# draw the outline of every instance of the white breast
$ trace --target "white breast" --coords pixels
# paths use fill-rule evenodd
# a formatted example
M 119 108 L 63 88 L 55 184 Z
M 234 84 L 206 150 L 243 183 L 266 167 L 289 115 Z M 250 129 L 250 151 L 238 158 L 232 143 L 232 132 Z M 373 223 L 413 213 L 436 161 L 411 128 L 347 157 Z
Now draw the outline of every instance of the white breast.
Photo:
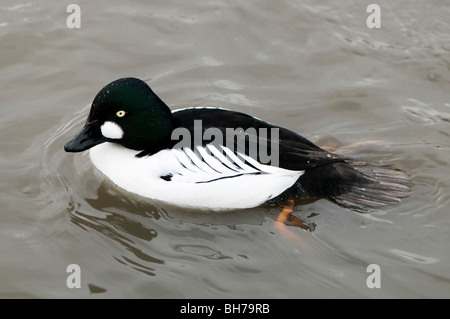
M 241 154 L 236 155 L 228 149 L 224 147 L 220 150 L 214 146 L 200 147 L 196 148 L 197 154 L 190 149 L 179 149 L 163 150 L 151 156 L 139 158 L 134 156 L 140 152 L 125 148 L 117 144 L 107 142 L 96 146 L 90 150 L 91 160 L 98 169 L 120 187 L 128 191 L 145 197 L 170 203 L 179 206 L 199 209 L 222 210 L 248 208 L 255 207 L 277 196 L 294 184 L 304 171 L 294 171 L 261 164 L 251 158 Z

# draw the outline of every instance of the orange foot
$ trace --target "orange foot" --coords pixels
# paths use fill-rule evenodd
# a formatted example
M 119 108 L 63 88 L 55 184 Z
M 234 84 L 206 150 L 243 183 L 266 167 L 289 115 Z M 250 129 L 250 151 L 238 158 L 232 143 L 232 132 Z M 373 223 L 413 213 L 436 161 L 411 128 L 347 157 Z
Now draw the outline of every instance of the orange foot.
M 275 223 L 274 228 L 280 231 L 282 235 L 292 240 L 300 245 L 300 246 L 304 247 L 306 246 L 302 241 L 298 235 L 287 227 L 288 226 L 300 227 L 305 230 L 313 231 L 315 227 L 315 223 L 309 224 L 305 222 L 299 218 L 291 214 L 293 210 L 294 206 L 294 199 L 289 199 L 277 219 Z
M 276 221 L 283 224 L 287 226 L 290 226 L 299 227 L 306 230 L 312 231 L 314 230 L 312 226 L 299 218 L 293 215 L 292 216 L 292 212 L 294 207 L 294 201 L 293 199 L 289 199 L 278 217 Z

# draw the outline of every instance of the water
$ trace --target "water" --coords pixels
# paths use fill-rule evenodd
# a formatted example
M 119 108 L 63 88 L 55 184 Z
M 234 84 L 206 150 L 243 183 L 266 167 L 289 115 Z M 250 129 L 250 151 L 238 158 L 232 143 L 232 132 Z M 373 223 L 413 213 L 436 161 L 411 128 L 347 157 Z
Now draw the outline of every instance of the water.
M 381 29 L 366 28 L 366 7 L 372 1 L 212 1 L 195 3 L 183 1 L 111 1 L 81 2 L 81 29 L 66 28 L 66 2 L 56 5 L 47 0 L 31 3 L 3 0 L 0 6 L 0 78 L 1 84 L 0 151 L 0 297 L 75 298 L 145 297 L 172 298 L 292 298 L 341 297 L 386 298 L 449 297 L 450 172 L 449 160 L 450 4 L 446 1 L 377 1 L 381 8 Z M 102 85 L 125 75 L 146 79 L 155 91 L 172 108 L 199 105 L 224 107 L 245 112 L 293 130 L 318 144 L 341 148 L 342 152 L 364 160 L 381 160 L 407 171 L 414 183 L 412 195 L 400 205 L 366 214 L 342 208 L 326 200 L 303 202 L 295 206 L 295 215 L 316 226 L 310 231 L 274 222 L 281 209 L 268 206 L 225 214 L 188 211 L 137 199 L 111 185 L 92 166 L 86 154 L 66 154 L 62 146 L 77 133 L 86 118 L 90 103 Z M 78 264 L 81 269 L 81 289 L 67 289 L 67 265 Z M 368 264 L 381 266 L 381 289 L 369 289 L 366 284 Z M 344 145 L 372 141 L 351 149 Z

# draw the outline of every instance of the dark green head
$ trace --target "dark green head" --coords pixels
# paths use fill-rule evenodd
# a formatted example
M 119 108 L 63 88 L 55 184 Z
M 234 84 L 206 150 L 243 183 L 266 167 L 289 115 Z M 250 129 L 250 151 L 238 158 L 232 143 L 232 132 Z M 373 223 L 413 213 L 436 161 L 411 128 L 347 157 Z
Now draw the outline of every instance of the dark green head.
M 122 78 L 108 84 L 95 97 L 86 123 L 81 132 L 65 145 L 65 151 L 70 152 L 81 152 L 106 141 L 116 143 L 131 149 L 152 153 L 159 150 L 162 145 L 169 140 L 172 130 L 172 115 L 170 110 L 166 105 L 150 88 L 145 82 L 135 78 Z

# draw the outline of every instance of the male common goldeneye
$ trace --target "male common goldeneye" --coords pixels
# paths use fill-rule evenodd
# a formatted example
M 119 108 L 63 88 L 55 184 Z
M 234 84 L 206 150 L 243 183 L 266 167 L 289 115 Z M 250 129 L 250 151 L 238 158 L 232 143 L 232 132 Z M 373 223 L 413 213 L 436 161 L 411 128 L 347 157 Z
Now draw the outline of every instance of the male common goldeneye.
M 128 191 L 145 197 L 170 203 L 179 206 L 198 209 L 221 210 L 250 208 L 269 202 L 281 203 L 286 200 L 325 197 L 344 205 L 362 208 L 371 208 L 398 203 L 410 193 L 409 180 L 403 172 L 385 165 L 353 161 L 320 148 L 303 137 L 287 129 L 270 124 L 243 113 L 217 108 L 190 108 L 173 111 L 157 96 L 145 82 L 135 78 L 121 78 L 105 86 L 95 97 L 86 123 L 79 134 L 64 146 L 66 152 L 78 152 L 90 149 L 90 157 L 94 165 L 115 184 Z

